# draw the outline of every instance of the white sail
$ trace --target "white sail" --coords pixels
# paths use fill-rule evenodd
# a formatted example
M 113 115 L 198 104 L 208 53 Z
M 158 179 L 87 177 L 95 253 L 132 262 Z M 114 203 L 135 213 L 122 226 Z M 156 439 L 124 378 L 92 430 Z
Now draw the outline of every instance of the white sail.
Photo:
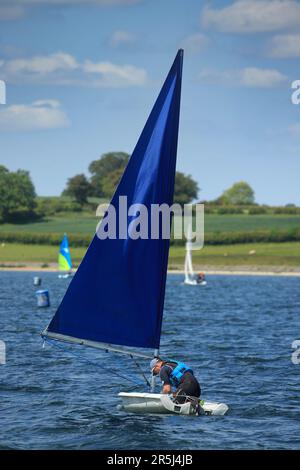
M 193 269 L 192 258 L 192 247 L 191 249 L 192 241 L 192 230 L 191 223 L 188 228 L 188 232 L 186 246 L 185 266 L 184 271 L 185 269 L 185 278 L 184 282 L 185 284 L 194 285 L 206 285 L 206 281 L 203 279 L 201 280 L 197 279 L 197 274 L 196 276 Z
M 187 242 L 186 245 L 185 267 L 185 283 L 190 284 L 196 284 L 195 274 L 194 273 L 192 263 L 192 257 L 191 253 L 190 244 L 191 243 Z

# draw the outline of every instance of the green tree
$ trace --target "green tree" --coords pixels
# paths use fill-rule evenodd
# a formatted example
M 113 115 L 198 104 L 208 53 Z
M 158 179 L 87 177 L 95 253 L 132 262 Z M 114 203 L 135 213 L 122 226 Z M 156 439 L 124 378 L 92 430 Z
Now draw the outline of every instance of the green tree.
M 241 181 L 236 183 L 230 188 L 224 191 L 220 198 L 222 204 L 227 205 L 250 205 L 255 203 L 254 191 L 248 183 L 243 181 Z
M 110 199 L 112 196 L 123 174 L 124 170 L 123 168 L 119 168 L 113 171 L 112 171 L 105 176 L 102 181 L 102 189 L 103 197 Z
M 187 176 L 180 172 L 176 172 L 175 184 L 174 197 L 174 202 L 178 203 L 182 205 L 188 203 L 197 198 L 198 192 L 199 191 L 197 182 L 194 181 L 189 175 Z M 111 198 L 121 178 L 124 171 L 124 167 L 120 167 L 115 170 L 108 173 L 102 180 L 102 196 L 106 198 Z
M 198 197 L 199 188 L 197 183 L 190 175 L 186 175 L 180 172 L 176 172 L 175 183 L 174 198 L 174 202 L 182 205 L 189 203 L 194 199 Z
M 87 202 L 87 198 L 90 194 L 91 190 L 91 187 L 89 182 L 84 174 L 78 174 L 73 177 L 68 179 L 67 186 L 63 193 L 64 195 L 68 195 L 72 197 L 81 205 L 82 205 Z
M 99 197 L 111 198 L 119 182 L 130 157 L 126 152 L 110 152 L 102 155 L 99 159 L 92 162 L 89 166 L 89 170 L 91 174 L 90 190 L 86 193 L 85 202 L 88 194 Z M 197 182 L 193 180 L 191 176 L 180 172 L 176 172 L 174 198 L 174 202 L 182 204 L 188 203 L 197 198 L 199 189 Z M 77 191 L 82 185 L 86 189 L 89 183 L 83 175 L 78 175 L 70 179 L 69 178 L 67 187 L 63 194 L 73 196 L 77 201 L 82 203 L 81 195 Z M 74 186 L 76 191 L 76 196 L 74 190 Z
M 15 172 L 11 172 L 5 167 L 1 165 L 0 168 L 0 221 L 5 222 L 11 220 L 25 219 L 34 216 L 34 210 L 36 206 L 36 196 L 35 189 L 30 177 L 29 172 L 22 170 L 18 170 Z
M 91 174 L 91 187 L 92 195 L 99 197 L 104 197 L 108 195 L 107 189 L 107 178 L 110 173 L 113 173 L 118 170 L 122 170 L 123 171 L 129 159 L 129 155 L 124 152 L 110 152 L 102 155 L 99 159 L 92 162 L 89 166 L 89 171 Z M 103 184 L 106 184 L 106 190 L 103 189 Z

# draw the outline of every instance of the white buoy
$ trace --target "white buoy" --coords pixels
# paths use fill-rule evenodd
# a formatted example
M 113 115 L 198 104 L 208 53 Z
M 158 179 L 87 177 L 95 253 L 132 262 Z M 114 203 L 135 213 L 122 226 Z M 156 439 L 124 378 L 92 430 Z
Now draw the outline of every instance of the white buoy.
M 50 306 L 49 291 L 47 290 L 38 290 L 37 292 L 36 290 L 37 306 L 40 307 L 48 307 Z
M 38 286 L 41 285 L 41 278 L 37 276 L 36 275 L 33 279 L 33 282 L 34 286 Z

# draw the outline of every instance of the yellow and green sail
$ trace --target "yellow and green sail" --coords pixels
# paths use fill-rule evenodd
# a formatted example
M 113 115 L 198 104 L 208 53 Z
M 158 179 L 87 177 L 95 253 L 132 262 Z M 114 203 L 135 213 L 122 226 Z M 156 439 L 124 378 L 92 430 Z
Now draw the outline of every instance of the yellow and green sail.
M 65 234 L 61 244 L 60 247 L 59 255 L 58 260 L 59 270 L 64 271 L 68 271 L 72 269 L 72 262 L 70 253 L 69 248 L 67 235 Z

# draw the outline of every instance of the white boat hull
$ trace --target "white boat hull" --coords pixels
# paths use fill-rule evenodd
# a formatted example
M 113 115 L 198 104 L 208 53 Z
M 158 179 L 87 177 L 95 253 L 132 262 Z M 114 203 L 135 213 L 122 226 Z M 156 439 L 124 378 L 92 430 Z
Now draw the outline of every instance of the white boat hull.
M 172 414 L 191 415 L 195 415 L 195 411 L 191 404 L 192 403 L 185 403 L 181 405 L 175 404 L 168 394 L 142 393 L 133 392 L 129 393 L 121 392 L 117 395 L 122 399 L 122 404 L 118 406 L 120 410 L 137 413 Z M 221 403 L 215 403 L 202 400 L 201 405 L 206 415 L 224 415 L 228 410 L 228 405 Z
M 73 275 L 73 273 L 68 273 L 66 274 L 60 274 L 59 273 L 58 278 L 62 279 L 66 279 L 72 277 Z
M 191 285 L 205 286 L 207 283 L 206 281 L 198 282 L 195 280 L 187 280 L 187 278 L 184 282 L 184 284 Z

